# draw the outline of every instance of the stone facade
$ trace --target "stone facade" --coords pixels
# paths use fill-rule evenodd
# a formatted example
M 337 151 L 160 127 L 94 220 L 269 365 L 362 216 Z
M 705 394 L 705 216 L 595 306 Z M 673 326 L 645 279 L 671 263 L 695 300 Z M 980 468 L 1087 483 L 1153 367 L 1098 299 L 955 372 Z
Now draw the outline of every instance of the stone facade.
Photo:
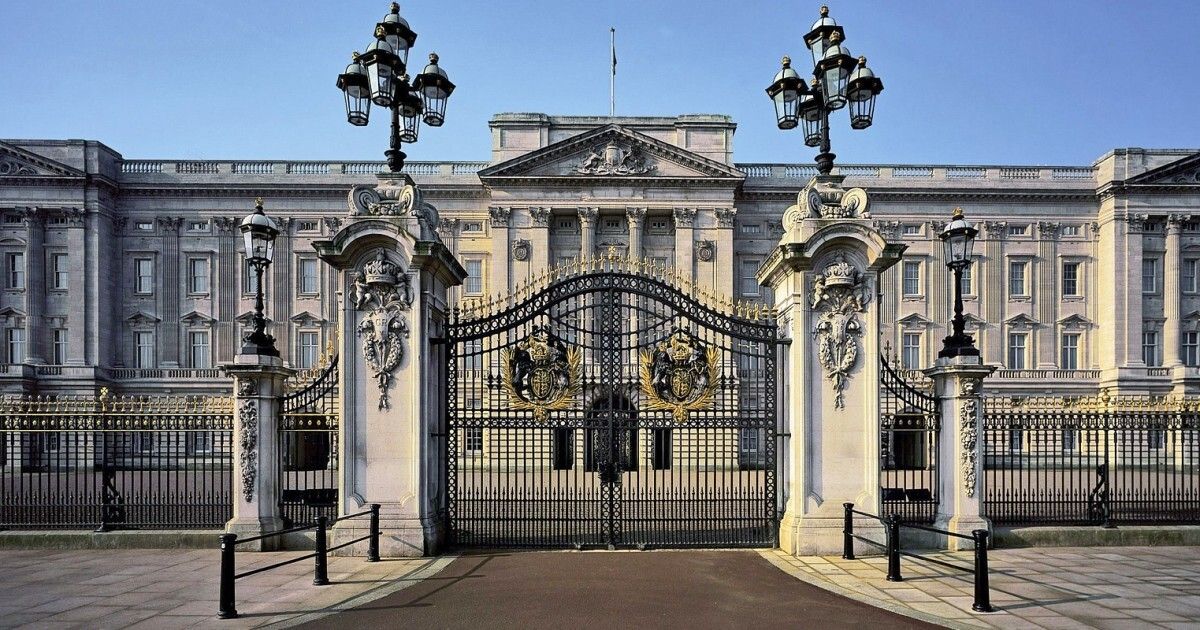
M 253 286 L 246 272 L 236 225 L 259 195 L 282 229 L 266 281 L 267 316 L 286 364 L 303 369 L 332 342 L 339 314 L 340 275 L 319 261 L 312 242 L 330 238 L 341 227 L 353 185 L 372 184 L 380 162 L 132 160 L 95 141 L 0 140 L 0 389 L 6 392 L 56 393 L 89 392 L 104 384 L 126 393 L 228 391 L 229 382 L 215 367 L 232 360 L 253 307 Z M 1196 391 L 1200 385 L 1200 151 L 1116 149 L 1086 166 L 840 165 L 846 188 L 864 187 L 870 194 L 870 223 L 890 241 L 907 244 L 902 261 L 882 276 L 877 307 L 885 345 L 911 370 L 931 366 L 947 329 L 953 292 L 936 235 L 956 205 L 981 229 L 966 291 L 967 330 L 976 336 L 986 364 L 1000 365 L 987 387 L 1029 393 L 1088 391 L 1107 386 L 1130 392 Z M 439 234 L 470 275 L 462 286 L 451 290 L 450 301 L 508 293 L 545 266 L 616 250 L 674 267 L 702 286 L 741 299 L 773 302 L 754 275 L 783 235 L 782 214 L 816 170 L 808 164 L 740 164 L 733 161 L 734 122 L 724 115 L 595 118 L 502 113 L 491 120 L 492 152 L 488 162 L 409 162 L 405 168 L 440 214 Z

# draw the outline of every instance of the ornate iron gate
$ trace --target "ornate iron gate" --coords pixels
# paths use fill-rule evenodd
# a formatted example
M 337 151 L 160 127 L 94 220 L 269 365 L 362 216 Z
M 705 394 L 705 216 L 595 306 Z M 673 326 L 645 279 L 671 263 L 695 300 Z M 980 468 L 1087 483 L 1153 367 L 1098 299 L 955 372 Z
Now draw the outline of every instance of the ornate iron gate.
M 339 420 L 338 405 L 339 387 L 338 356 L 332 352 L 333 343 L 315 367 L 298 375 L 294 382 L 289 382 L 291 391 L 280 397 L 280 455 L 279 459 L 280 511 L 287 526 L 315 523 L 318 516 L 326 516 L 332 524 L 338 515 Z
M 897 370 L 890 365 L 886 353 L 880 358 L 881 385 L 880 390 L 880 489 L 883 514 L 896 514 L 906 522 L 933 523 L 938 506 L 937 485 L 939 465 L 938 456 L 938 433 L 940 429 L 940 407 L 938 399 L 933 393 L 933 382 L 923 374 L 914 370 Z
M 447 458 L 448 516 L 452 544 L 460 546 L 526 547 L 771 546 L 777 539 L 776 471 L 777 329 L 773 314 L 760 306 L 723 304 L 665 270 L 639 261 L 610 257 L 584 261 L 553 270 L 507 300 L 455 309 L 448 330 Z

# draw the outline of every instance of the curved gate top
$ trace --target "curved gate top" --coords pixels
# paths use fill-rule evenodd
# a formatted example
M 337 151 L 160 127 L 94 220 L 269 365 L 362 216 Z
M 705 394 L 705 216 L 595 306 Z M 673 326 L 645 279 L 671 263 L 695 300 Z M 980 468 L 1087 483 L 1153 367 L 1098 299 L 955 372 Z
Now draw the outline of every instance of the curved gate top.
M 773 312 L 759 305 L 724 302 L 686 283 L 671 271 L 624 258 L 608 257 L 581 261 L 552 270 L 500 303 L 468 305 L 454 311 L 447 327 L 446 476 L 451 543 L 460 546 L 527 547 L 773 546 L 776 542 L 777 327 Z

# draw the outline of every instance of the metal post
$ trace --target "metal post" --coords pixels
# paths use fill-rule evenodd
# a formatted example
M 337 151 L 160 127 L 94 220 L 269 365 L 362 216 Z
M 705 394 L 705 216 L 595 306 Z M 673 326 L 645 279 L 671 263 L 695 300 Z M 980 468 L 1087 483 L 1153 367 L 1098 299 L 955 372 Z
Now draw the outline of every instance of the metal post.
M 844 527 L 843 531 L 844 537 L 843 559 L 851 560 L 855 559 L 853 547 L 853 516 L 852 511 L 854 503 L 843 503 L 844 511 Z
M 975 549 L 974 601 L 971 609 L 978 612 L 995 612 L 990 603 L 989 573 L 987 551 L 989 531 L 982 529 L 972 531 Z
M 380 560 L 379 549 L 379 538 L 380 534 L 379 525 L 379 504 L 371 504 L 370 507 L 371 512 L 370 517 L 370 537 L 368 542 L 367 559 L 368 562 L 377 562 Z
M 317 521 L 315 541 L 316 545 L 314 573 L 313 585 L 328 585 L 329 581 L 327 575 L 327 545 L 326 528 L 328 520 L 327 516 L 318 516 Z
M 221 563 L 220 567 L 219 604 L 218 617 L 223 619 L 236 618 L 238 614 L 235 605 L 235 549 L 237 534 L 220 534 Z
M 886 578 L 887 581 L 897 582 L 903 580 L 900 569 L 900 523 L 898 515 L 891 514 L 886 517 L 887 536 L 888 572 Z

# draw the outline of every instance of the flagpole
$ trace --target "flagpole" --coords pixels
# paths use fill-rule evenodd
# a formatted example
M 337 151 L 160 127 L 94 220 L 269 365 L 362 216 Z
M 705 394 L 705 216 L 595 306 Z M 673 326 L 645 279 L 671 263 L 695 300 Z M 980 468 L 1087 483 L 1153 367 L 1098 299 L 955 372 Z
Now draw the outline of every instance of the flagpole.
M 610 117 L 615 115 L 615 82 L 616 66 L 615 43 L 615 28 L 610 27 L 611 45 L 611 57 L 612 63 L 610 77 Z

